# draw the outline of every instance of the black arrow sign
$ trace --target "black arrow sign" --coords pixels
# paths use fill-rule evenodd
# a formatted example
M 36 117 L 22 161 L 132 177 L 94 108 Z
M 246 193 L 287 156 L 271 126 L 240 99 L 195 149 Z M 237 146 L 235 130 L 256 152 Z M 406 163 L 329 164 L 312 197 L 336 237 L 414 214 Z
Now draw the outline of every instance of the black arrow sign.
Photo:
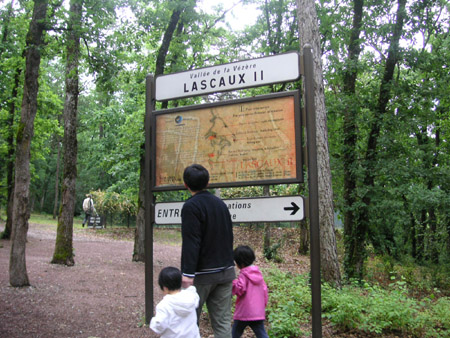
M 292 207 L 285 207 L 284 210 L 292 210 L 291 214 L 289 215 L 295 215 L 296 213 L 300 208 L 293 202 L 291 202 Z

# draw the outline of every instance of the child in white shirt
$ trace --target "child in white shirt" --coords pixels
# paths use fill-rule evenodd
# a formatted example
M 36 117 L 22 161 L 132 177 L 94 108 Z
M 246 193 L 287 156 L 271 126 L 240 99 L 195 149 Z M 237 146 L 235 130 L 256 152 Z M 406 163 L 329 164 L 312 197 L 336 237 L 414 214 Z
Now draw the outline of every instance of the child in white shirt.
M 197 318 L 196 309 L 199 303 L 199 297 L 194 286 L 191 286 L 186 289 L 181 290 L 182 275 L 180 270 L 174 267 L 166 267 L 160 271 L 158 283 L 165 296 L 156 307 L 156 315 L 151 319 L 150 328 L 163 338 L 200 338 L 199 329 L 197 323 Z

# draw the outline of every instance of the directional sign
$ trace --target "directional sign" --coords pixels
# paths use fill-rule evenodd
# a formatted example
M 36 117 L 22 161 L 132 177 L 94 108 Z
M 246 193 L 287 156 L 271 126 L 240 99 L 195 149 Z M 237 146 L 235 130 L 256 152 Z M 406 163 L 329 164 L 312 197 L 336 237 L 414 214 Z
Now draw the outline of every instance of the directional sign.
M 304 200 L 302 196 L 283 196 L 281 197 L 263 197 L 257 198 L 225 199 L 223 200 L 228 207 L 232 218 L 232 223 L 266 222 L 301 221 L 304 217 Z M 168 202 L 166 203 L 157 203 L 155 206 L 155 223 L 160 225 L 175 224 L 181 224 L 181 210 L 184 202 Z
M 198 69 L 159 76 L 156 78 L 155 95 L 156 100 L 162 100 L 201 95 L 217 92 L 233 90 L 270 84 L 297 80 L 300 75 L 300 71 L 299 54 L 295 52 L 290 52 L 261 58 L 252 59 Z

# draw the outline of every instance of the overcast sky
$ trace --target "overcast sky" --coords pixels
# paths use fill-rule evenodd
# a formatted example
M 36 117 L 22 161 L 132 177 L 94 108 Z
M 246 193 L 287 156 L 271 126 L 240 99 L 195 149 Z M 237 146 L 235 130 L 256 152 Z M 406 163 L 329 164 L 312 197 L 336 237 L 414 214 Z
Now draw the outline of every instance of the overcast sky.
M 199 0 L 198 3 L 198 7 L 202 8 L 205 12 L 212 13 L 214 12 L 214 7 L 222 3 L 224 11 L 230 8 L 235 4 L 238 3 L 231 11 L 227 13 L 225 20 L 235 29 L 238 30 L 244 29 L 246 25 L 252 25 L 256 20 L 257 16 L 259 12 L 256 5 L 243 5 L 238 2 L 240 1 L 214 0 Z

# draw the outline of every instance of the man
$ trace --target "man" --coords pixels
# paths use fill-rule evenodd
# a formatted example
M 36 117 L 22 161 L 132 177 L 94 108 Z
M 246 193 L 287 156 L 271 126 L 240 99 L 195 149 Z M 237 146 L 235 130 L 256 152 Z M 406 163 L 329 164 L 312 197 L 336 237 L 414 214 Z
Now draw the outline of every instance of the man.
M 89 222 L 90 215 L 91 217 L 95 210 L 94 205 L 92 198 L 93 197 L 89 194 L 87 194 L 86 197 L 83 202 L 83 209 L 85 213 L 85 217 L 82 224 L 83 228 L 84 226 L 86 224 L 84 223 Z
M 181 212 L 182 226 L 182 249 L 181 266 L 183 286 L 185 288 L 194 284 L 201 299 L 197 311 L 197 320 L 199 320 L 203 304 L 206 303 L 215 338 L 231 338 L 231 302 L 232 282 L 235 278 L 233 255 L 233 233 L 231 217 L 227 206 L 221 199 L 205 190 L 209 182 L 209 174 L 206 168 L 198 164 L 193 164 L 185 169 L 183 176 L 184 184 L 192 195 L 184 204 Z

